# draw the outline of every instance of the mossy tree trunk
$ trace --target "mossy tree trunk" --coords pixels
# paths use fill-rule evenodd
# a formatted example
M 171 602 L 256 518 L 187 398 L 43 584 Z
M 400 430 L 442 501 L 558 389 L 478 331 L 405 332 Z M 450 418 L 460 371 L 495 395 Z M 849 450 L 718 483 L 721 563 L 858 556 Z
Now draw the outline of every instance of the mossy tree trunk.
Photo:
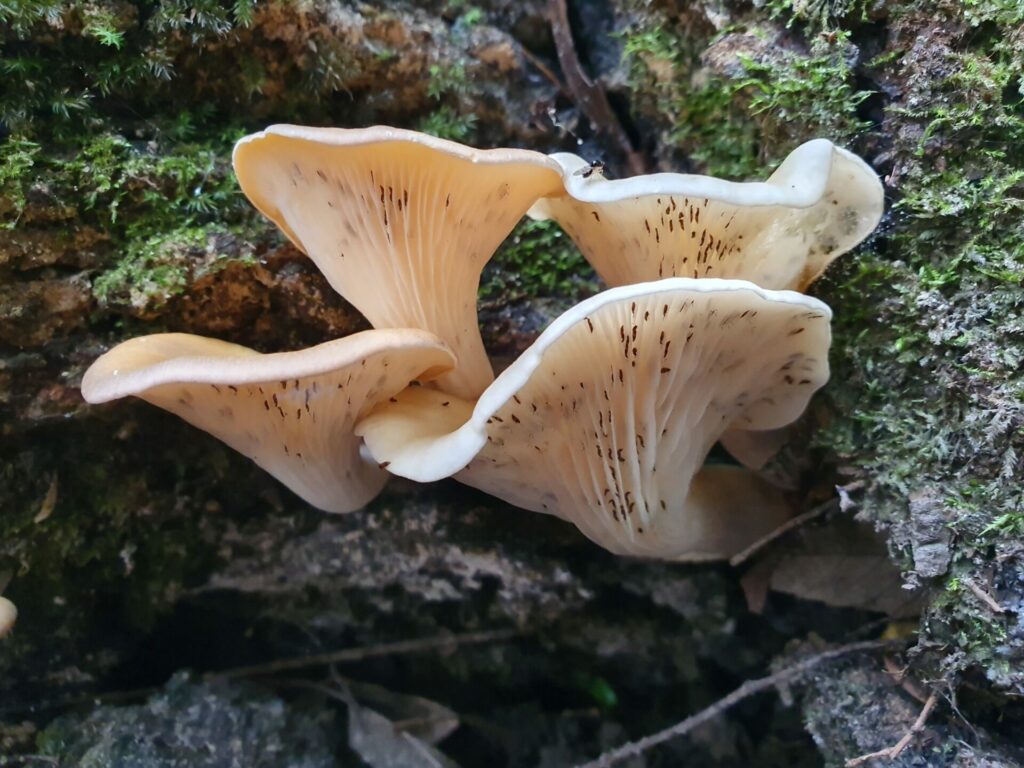
M 563 524 L 519 512 L 451 483 L 425 489 L 398 482 L 364 513 L 326 518 L 215 441 L 136 402 L 89 409 L 76 391 L 84 367 L 117 340 L 144 333 L 182 329 L 273 351 L 298 348 L 366 327 L 306 260 L 245 204 L 229 171 L 231 142 L 272 122 L 415 127 L 469 143 L 577 151 L 624 175 L 626 157 L 551 78 L 560 75 L 543 3 L 504 0 L 346 3 L 328 0 L 99 2 L 17 1 L 0 5 L 0 583 L 22 612 L 15 633 L 0 643 L 0 755 L 40 751 L 78 765 L 82 755 L 160 765 L 118 737 L 169 726 L 142 706 L 48 724 L 81 696 L 162 684 L 171 674 L 415 636 L 503 627 L 529 632 L 522 640 L 346 668 L 346 674 L 439 699 L 470 718 L 441 748 L 466 764 L 563 765 L 678 720 L 766 667 L 792 639 L 848 640 L 878 616 L 774 595 L 760 617 L 749 613 L 738 573 L 724 566 L 673 566 L 614 559 Z M 578 1 L 570 14 L 581 62 L 605 87 L 624 132 L 651 168 L 761 178 L 797 144 L 820 135 L 859 152 L 886 181 L 888 213 L 876 237 L 838 262 L 813 290 L 835 310 L 834 380 L 815 401 L 783 459 L 801 470 L 798 498 L 807 505 L 842 483 L 862 520 L 884 530 L 893 563 L 928 594 L 908 662 L 911 676 L 958 692 L 956 714 L 940 706 L 928 739 L 903 753 L 908 764 L 1012 764 L 1024 713 L 1024 331 L 1024 11 L 1015 0 L 956 2 L 829 0 L 680 4 L 655 0 Z M 761 698 L 700 738 L 652 753 L 654 765 L 813 765 L 888 746 L 914 718 L 915 702 L 880 678 L 870 657 L 825 669 L 808 689 L 802 713 Z M 585 262 L 552 225 L 522 224 L 486 274 L 480 301 L 486 342 L 498 359 L 517 355 L 552 317 L 597 286 Z M 258 709 L 267 727 L 250 735 L 253 746 L 279 743 L 296 765 L 348 764 L 333 703 L 266 685 L 254 689 L 195 685 L 180 676 L 149 705 L 220 708 L 236 726 Z

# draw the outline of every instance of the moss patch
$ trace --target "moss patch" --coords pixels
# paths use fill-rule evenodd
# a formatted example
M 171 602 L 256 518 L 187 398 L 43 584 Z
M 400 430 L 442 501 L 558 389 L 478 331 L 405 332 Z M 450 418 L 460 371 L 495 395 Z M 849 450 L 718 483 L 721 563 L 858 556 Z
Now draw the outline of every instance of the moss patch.
M 485 269 L 479 294 L 482 299 L 512 302 L 526 298 L 558 296 L 567 300 L 577 301 L 596 292 L 598 288 L 597 276 L 570 239 L 555 222 L 524 219 L 511 234 Z

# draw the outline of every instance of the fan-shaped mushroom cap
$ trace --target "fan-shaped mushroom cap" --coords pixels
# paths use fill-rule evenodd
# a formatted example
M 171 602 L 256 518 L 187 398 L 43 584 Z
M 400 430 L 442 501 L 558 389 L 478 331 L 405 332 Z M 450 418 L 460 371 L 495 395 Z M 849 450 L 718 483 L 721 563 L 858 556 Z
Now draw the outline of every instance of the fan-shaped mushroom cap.
M 823 140 L 814 140 L 796 148 L 766 182 L 735 183 L 705 176 L 662 173 L 608 181 L 599 173 L 587 174 L 588 163 L 573 154 L 554 154 L 564 171 L 565 193 L 540 200 L 530 210 L 531 217 L 556 220 L 567 232 L 606 283 L 615 286 L 676 276 L 697 278 L 710 277 L 743 279 L 767 288 L 802 290 L 821 274 L 833 259 L 858 244 L 878 225 L 883 209 L 883 189 L 874 171 L 858 157 Z
M 382 405 L 356 426 L 372 456 L 394 473 L 424 482 L 449 475 L 527 509 L 551 513 L 574 522 L 587 536 L 613 552 L 676 559 L 727 556 L 733 540 L 722 533 L 730 525 L 749 544 L 749 517 L 720 502 L 716 481 L 695 479 L 713 442 L 732 424 L 747 429 L 775 429 L 798 418 L 813 392 L 827 381 L 830 310 L 821 301 L 795 293 L 767 291 L 745 281 L 673 279 L 612 289 L 581 303 L 557 319 L 483 394 L 475 406 L 444 393 L 413 387 Z
M 241 346 L 188 334 L 160 334 L 127 340 L 100 357 L 87 371 L 82 382 L 82 395 L 92 404 L 134 395 L 175 414 L 246 455 L 312 505 L 331 512 L 348 512 L 367 504 L 383 488 L 387 475 L 381 468 L 360 458 L 360 442 L 353 432 L 354 423 L 380 401 L 395 395 L 415 379 L 430 379 L 452 368 L 455 359 L 443 342 L 425 331 L 399 329 L 367 331 L 297 352 L 262 354 Z
M 8 599 L 0 596 L 0 639 L 2 639 L 11 632 L 16 622 L 18 615 L 18 611 L 14 603 Z
M 559 165 L 542 153 L 512 149 L 478 150 L 416 132 L 382 127 L 349 130 L 278 125 L 240 140 L 234 150 L 234 165 L 241 187 L 252 203 L 315 261 L 333 287 L 362 312 L 376 328 L 407 327 L 427 329 L 446 341 L 458 357 L 457 369 L 438 380 L 442 389 L 475 398 L 494 378 L 477 325 L 476 300 L 481 270 L 535 199 L 562 189 Z

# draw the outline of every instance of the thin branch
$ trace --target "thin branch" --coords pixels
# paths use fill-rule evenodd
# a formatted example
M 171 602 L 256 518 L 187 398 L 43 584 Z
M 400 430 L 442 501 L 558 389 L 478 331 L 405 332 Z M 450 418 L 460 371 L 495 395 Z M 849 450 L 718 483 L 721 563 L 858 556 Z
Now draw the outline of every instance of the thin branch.
M 443 650 L 465 645 L 500 642 L 520 637 L 526 633 L 515 629 L 504 629 L 409 640 L 370 646 L 352 648 L 305 657 L 276 660 L 254 665 L 229 669 L 204 675 L 204 679 L 228 679 L 264 675 L 316 666 L 324 666 L 339 663 L 347 663 L 385 656 Z
M 792 518 L 762 537 L 734 556 L 729 561 L 730 565 L 734 567 L 739 566 L 764 547 L 786 533 L 828 512 L 839 508 L 840 503 L 838 499 L 832 499 L 815 507 L 810 510 Z
M 567 98 L 571 98 L 572 96 L 566 87 L 557 76 L 543 61 L 524 46 L 520 46 L 521 51 L 525 59 L 536 69 L 562 94 Z
M 569 21 L 566 0 L 549 0 L 549 20 L 560 66 L 565 77 L 567 86 L 575 101 L 597 131 L 609 135 L 625 156 L 631 174 L 637 175 L 645 173 L 645 164 L 642 157 L 635 149 L 610 104 L 604 89 L 590 80 L 583 70 L 576 52 Z
M 931 693 L 918 682 L 912 678 L 907 676 L 907 668 L 901 668 L 892 657 L 886 656 L 883 661 L 885 672 L 892 678 L 893 682 L 898 684 L 901 688 L 920 703 L 924 704 Z
M 203 676 L 204 681 L 264 675 L 316 666 L 352 662 L 392 655 L 421 653 L 431 651 L 442 651 L 465 645 L 503 642 L 527 635 L 529 630 L 504 629 L 461 634 L 444 635 L 428 638 L 416 639 L 372 646 L 358 647 L 307 657 L 271 661 L 266 663 L 207 673 Z M 92 705 L 116 703 L 144 698 L 157 693 L 162 689 L 158 685 L 144 688 L 79 696 L 48 702 L 36 702 L 32 708 L 33 712 L 63 710 L 87 704 Z M 23 711 L 16 708 L 7 709 L 0 706 L 0 718 Z
M 962 581 L 974 595 L 980 599 L 987 607 L 995 613 L 1000 614 L 1005 613 L 1005 608 L 998 603 L 995 598 L 970 578 L 963 578 Z
M 937 694 L 933 692 L 928 698 L 916 720 L 910 728 L 896 744 L 891 747 L 848 760 L 845 764 L 845 768 L 855 768 L 871 760 L 880 759 L 892 760 L 899 756 L 902 752 L 911 742 L 916 734 L 923 730 L 926 722 L 937 702 Z
M 814 655 L 765 677 L 745 682 L 732 692 L 703 710 L 664 730 L 604 753 L 594 760 L 575 768 L 606 768 L 631 757 L 637 756 L 656 746 L 674 738 L 685 735 L 704 723 L 716 718 L 740 702 L 754 695 L 797 680 L 809 671 L 823 663 L 840 657 L 860 652 L 872 651 L 892 646 L 892 641 L 873 640 L 851 643 Z

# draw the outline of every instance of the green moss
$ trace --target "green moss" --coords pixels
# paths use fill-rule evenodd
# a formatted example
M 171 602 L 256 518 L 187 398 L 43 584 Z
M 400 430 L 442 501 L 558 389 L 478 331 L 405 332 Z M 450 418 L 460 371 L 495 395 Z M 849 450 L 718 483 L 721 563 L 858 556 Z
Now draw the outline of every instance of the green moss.
M 943 596 L 927 608 L 923 640 L 947 651 L 941 663 L 951 676 L 975 665 L 1002 685 L 1022 685 L 1024 678 L 1007 667 L 1007 650 L 1024 639 L 1009 640 L 1007 618 L 992 613 L 963 587 L 965 577 L 984 585 L 1003 552 L 1010 552 L 1024 529 L 1024 492 L 1019 481 L 1024 450 L 1024 276 L 1024 100 L 1021 93 L 1022 41 L 1013 32 L 1024 20 L 1024 8 L 998 3 L 972 3 L 967 26 L 985 27 L 985 34 L 965 33 L 962 46 L 946 48 L 938 37 L 922 62 L 910 57 L 882 59 L 886 77 L 903 83 L 916 98 L 888 108 L 889 134 L 899 137 L 893 152 L 896 198 L 890 232 L 871 249 L 840 265 L 823 291 L 837 312 L 831 419 L 817 439 L 869 483 L 863 515 L 889 524 L 897 546 L 913 548 L 916 534 L 909 500 L 926 497 L 943 510 L 953 534 L 951 576 Z
M 174 99 L 175 94 L 167 85 L 174 76 L 175 48 L 186 38 L 194 47 L 228 35 L 235 26 L 251 23 L 255 2 L 243 0 L 228 4 L 213 0 L 161 0 L 143 13 L 137 8 L 112 2 L 51 2 L 47 0 L 28 0 L 0 4 L 0 71 L 4 75 L 4 89 L 0 97 L 0 114 L 11 133 L 38 140 L 49 138 L 65 140 L 114 125 L 117 100 L 129 98 L 150 104 L 161 96 Z
M 665 144 L 701 172 L 728 178 L 747 178 L 765 175 L 765 166 L 778 162 L 797 145 L 812 137 L 827 136 L 841 144 L 850 144 L 867 126 L 857 111 L 871 92 L 855 87 L 849 33 L 841 31 L 814 39 L 807 54 L 780 48 L 757 27 L 747 31 L 736 29 L 708 43 L 729 48 L 724 57 L 731 63 L 728 74 L 702 65 L 699 58 L 703 48 L 667 23 L 633 29 L 624 35 L 623 54 L 633 87 L 639 91 L 639 109 L 653 113 L 665 126 Z
M 476 126 L 476 115 L 462 108 L 470 85 L 465 66 L 461 61 L 429 65 L 427 93 L 434 100 L 443 103 L 418 121 L 417 130 L 442 138 L 463 142 L 471 142 Z
M 839 24 L 854 24 L 867 21 L 872 0 L 769 0 L 766 6 L 772 19 L 785 19 L 788 27 L 798 23 L 805 25 L 812 34 L 837 28 Z
M 112 268 L 102 273 L 93 284 L 93 293 L 101 306 L 122 305 L 151 308 L 159 306 L 170 298 L 183 292 L 190 282 L 220 270 L 229 263 L 256 263 L 251 255 L 233 248 L 230 254 L 218 249 L 220 240 L 234 240 L 232 233 L 220 226 L 214 225 L 206 227 L 183 227 L 144 239 L 129 240 L 126 253 Z
M 490 300 L 500 299 L 507 301 L 543 296 L 554 296 L 576 301 L 597 291 L 597 277 L 573 243 L 553 221 L 535 221 L 525 218 L 511 234 L 485 269 L 479 292 L 481 299 Z
M 417 125 L 417 130 L 441 138 L 462 142 L 470 142 L 476 125 L 476 116 L 472 114 L 459 114 L 452 106 L 444 105 L 433 111 L 420 120 Z
M 31 184 L 33 177 L 32 171 L 36 163 L 40 148 L 38 144 L 27 139 L 13 138 L 0 145 L 0 212 L 3 216 L 1 227 L 9 230 L 15 226 L 23 213 L 26 202 L 26 193 Z
M 11 140 L 0 149 L 0 208 L 2 225 L 9 228 L 20 222 L 30 198 L 44 209 L 66 211 L 83 223 L 90 223 L 108 234 L 113 244 L 107 263 L 94 280 L 94 292 L 101 305 L 128 304 L 139 307 L 157 305 L 184 289 L 189 278 L 199 277 L 224 262 L 218 244 L 232 234 L 247 237 L 255 221 L 255 214 L 244 201 L 225 159 L 229 140 L 200 144 L 178 143 L 166 147 L 134 144 L 119 134 L 100 133 L 54 155 L 43 154 L 39 145 L 26 139 Z
M 460 61 L 432 64 L 428 68 L 429 81 L 426 93 L 432 98 L 439 100 L 446 95 L 451 94 L 457 95 L 465 91 L 468 86 L 468 79 L 465 67 Z

